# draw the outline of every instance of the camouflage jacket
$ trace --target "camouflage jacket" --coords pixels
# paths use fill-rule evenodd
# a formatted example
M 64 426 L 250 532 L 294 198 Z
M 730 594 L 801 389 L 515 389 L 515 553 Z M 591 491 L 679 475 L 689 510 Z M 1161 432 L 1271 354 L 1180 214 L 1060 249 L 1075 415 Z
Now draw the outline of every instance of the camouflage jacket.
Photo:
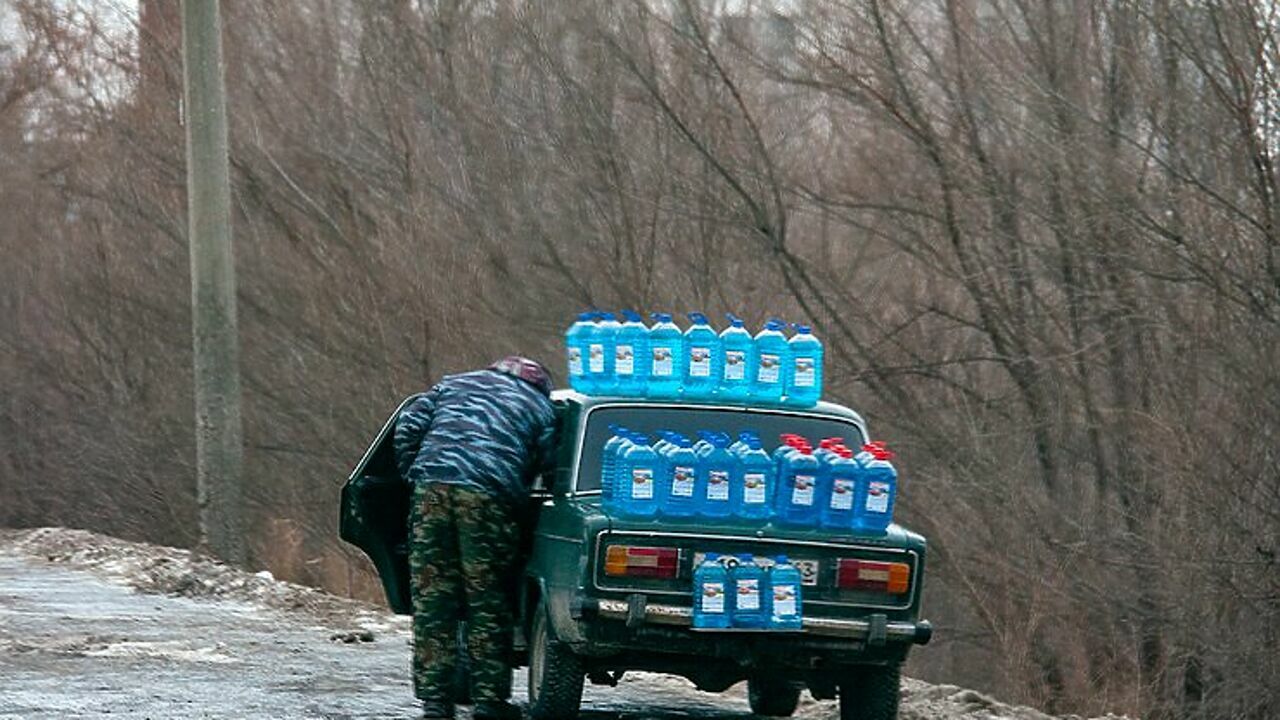
M 522 380 L 500 372 L 483 370 L 447 377 L 411 402 L 398 418 L 394 435 L 394 449 L 400 474 L 412 483 L 437 482 L 473 486 L 509 503 L 522 503 L 527 497 L 529 484 L 536 475 L 550 469 L 554 461 L 555 415 L 551 401 L 536 388 Z

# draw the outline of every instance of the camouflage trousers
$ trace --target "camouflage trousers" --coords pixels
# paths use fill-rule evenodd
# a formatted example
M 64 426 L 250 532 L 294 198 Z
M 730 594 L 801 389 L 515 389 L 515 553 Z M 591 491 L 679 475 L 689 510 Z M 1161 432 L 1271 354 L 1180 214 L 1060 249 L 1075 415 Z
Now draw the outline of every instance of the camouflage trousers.
M 415 694 L 420 700 L 455 701 L 457 693 L 459 623 L 465 619 L 465 643 L 468 655 L 471 702 L 507 700 L 511 689 L 510 659 L 513 621 L 507 589 L 519 538 L 516 521 L 506 506 L 481 491 L 469 487 L 421 481 L 415 485 L 410 513 L 409 558 L 414 615 L 413 626 L 414 649 L 412 666 Z

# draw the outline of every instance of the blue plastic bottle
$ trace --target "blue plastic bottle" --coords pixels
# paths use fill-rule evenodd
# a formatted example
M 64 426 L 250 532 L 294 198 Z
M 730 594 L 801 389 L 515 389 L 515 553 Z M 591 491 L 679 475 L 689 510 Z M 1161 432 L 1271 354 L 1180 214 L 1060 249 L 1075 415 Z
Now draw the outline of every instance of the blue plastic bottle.
M 623 447 L 630 442 L 628 437 L 629 431 L 619 425 L 611 424 L 608 428 L 612 434 L 609 440 L 604 444 L 601 455 L 601 475 L 600 482 L 602 501 L 607 509 L 613 509 L 611 505 L 613 499 L 612 492 L 618 460 Z
M 659 512 L 664 517 L 690 518 L 696 515 L 698 510 L 697 481 L 698 459 L 692 448 L 689 438 L 674 434 L 672 440 L 674 445 L 668 452 L 664 466 L 664 473 L 670 479 L 662 484 L 666 492 Z
M 718 554 L 709 552 L 703 561 L 694 571 L 693 613 L 692 624 L 694 628 L 705 629 L 722 629 L 730 626 L 730 617 L 732 609 L 728 573 Z
M 820 521 L 822 526 L 830 529 L 848 531 L 853 529 L 856 515 L 854 501 L 859 478 L 862 473 L 862 468 L 853 458 L 852 452 L 843 446 L 837 446 L 832 449 L 834 456 L 827 461 L 825 470 L 827 490 L 823 499 Z
M 820 505 L 819 495 L 820 465 L 809 447 L 804 446 L 782 455 L 777 494 L 775 498 L 775 516 L 784 524 L 801 527 L 812 527 L 817 524 Z
M 652 317 L 656 321 L 649 329 L 650 367 L 647 395 L 654 398 L 671 399 L 679 398 L 683 380 L 681 364 L 684 354 L 684 336 L 679 328 L 672 320 L 672 315 L 665 313 L 654 313 Z
M 615 371 L 616 341 L 621 327 L 612 313 L 597 313 L 597 321 L 593 326 L 593 331 L 589 339 L 587 359 L 587 374 L 591 380 L 595 395 L 609 395 L 616 392 L 617 386 Z
M 897 487 L 897 473 L 891 461 L 895 455 L 881 444 L 863 446 L 872 454 L 872 459 L 860 468 L 861 481 L 856 489 L 855 497 L 856 511 L 855 526 L 858 530 L 878 534 L 883 533 L 892 521 Z
M 803 624 L 802 613 L 802 576 L 796 567 L 790 564 L 786 555 L 778 555 L 769 572 L 768 625 L 771 629 L 784 630 L 800 630 Z
M 683 370 L 684 379 L 683 394 L 686 399 L 705 400 L 714 397 L 719 385 L 721 361 L 719 336 L 710 325 L 704 314 L 692 312 L 687 314 L 692 324 L 685 332 L 685 359 Z
M 739 456 L 748 448 L 750 440 L 754 438 L 758 440 L 758 437 L 753 433 L 749 431 L 740 432 L 736 441 L 729 446 L 729 451 L 734 454 Z
M 755 344 L 751 334 L 744 328 L 743 319 L 728 313 L 730 325 L 721 332 L 720 339 L 722 362 L 722 369 L 717 397 L 728 401 L 747 401 L 751 395 L 751 379 L 750 370 L 755 364 L 754 354 Z
M 624 448 L 619 460 L 613 493 L 618 500 L 617 507 L 620 514 L 625 517 L 637 519 L 645 519 L 655 517 L 660 500 L 657 487 L 659 475 L 659 459 L 644 435 L 633 435 L 631 444 Z
M 738 472 L 737 458 L 727 451 L 729 437 L 721 433 L 708 433 L 705 438 L 709 447 L 701 453 L 698 463 L 698 484 L 704 493 L 699 497 L 699 515 L 703 517 L 717 519 L 730 517 L 741 500 L 741 481 Z
M 614 371 L 616 378 L 616 393 L 621 396 L 634 397 L 641 397 L 646 394 L 649 373 L 651 368 L 649 345 L 649 329 L 643 322 L 641 316 L 633 311 L 625 310 L 621 313 L 625 320 L 618 331 L 615 348 Z
M 795 325 L 796 334 L 789 340 L 790 359 L 786 366 L 785 378 L 786 394 L 784 401 L 786 405 L 805 408 L 814 406 L 820 400 L 823 382 L 823 368 L 824 350 L 821 342 L 812 333 L 809 325 Z
M 590 394 L 591 385 L 586 373 L 587 339 L 593 331 L 593 315 L 588 312 L 578 314 L 578 319 L 566 330 L 565 339 L 568 369 L 568 377 L 571 388 L 584 394 Z
M 691 446 L 696 455 L 700 458 L 712 449 L 713 446 L 711 440 L 715 434 L 711 431 L 705 430 L 701 430 L 697 432 L 699 439 Z
M 770 320 L 756 336 L 754 341 L 756 362 L 753 370 L 751 386 L 751 398 L 758 402 L 768 404 L 779 404 L 785 392 L 785 380 L 786 368 L 789 362 L 790 347 L 782 330 L 784 326 L 780 321 Z
M 729 573 L 734 595 L 731 622 L 733 627 L 756 628 L 766 628 L 765 604 L 764 597 L 768 590 L 766 577 L 761 567 L 755 563 L 753 555 L 748 554 L 737 555 L 737 564 L 730 568 Z
M 776 485 L 774 460 L 764 450 L 759 439 L 751 436 L 746 442 L 746 448 L 738 455 L 741 481 L 741 498 L 737 511 L 737 516 L 746 520 L 759 522 L 766 520 L 773 514 L 773 492 Z

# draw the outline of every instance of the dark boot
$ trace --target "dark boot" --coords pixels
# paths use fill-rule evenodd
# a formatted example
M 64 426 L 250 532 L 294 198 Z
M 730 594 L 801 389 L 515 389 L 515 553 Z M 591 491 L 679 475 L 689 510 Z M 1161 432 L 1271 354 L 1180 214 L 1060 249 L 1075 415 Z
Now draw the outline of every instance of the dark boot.
M 505 701 L 483 701 L 476 704 L 473 711 L 473 720 L 522 720 L 522 710 L 517 706 Z
M 422 716 L 423 720 L 453 720 L 455 714 L 453 705 L 449 703 L 440 701 L 422 701 L 423 712 Z

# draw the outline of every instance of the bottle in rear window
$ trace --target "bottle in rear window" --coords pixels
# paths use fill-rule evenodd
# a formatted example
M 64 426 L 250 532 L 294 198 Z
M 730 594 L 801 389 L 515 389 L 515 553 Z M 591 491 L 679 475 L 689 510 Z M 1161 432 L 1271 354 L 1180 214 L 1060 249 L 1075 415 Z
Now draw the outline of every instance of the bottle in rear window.
M 763 522 L 772 515 L 774 489 L 776 484 L 774 462 L 764 450 L 758 437 L 749 437 L 745 442 L 745 448 L 738 455 L 742 490 L 737 515 L 746 521 Z
M 821 467 L 808 445 L 803 445 L 783 454 L 781 461 L 777 494 L 775 500 L 775 517 L 784 524 L 799 527 L 811 527 L 816 526 L 820 509 L 820 489 Z
M 871 444 L 863 447 L 871 456 L 870 460 L 861 466 L 860 473 L 862 481 L 858 485 L 855 503 L 857 509 L 856 528 L 868 533 L 879 534 L 885 532 L 892 519 L 898 481 L 897 472 L 890 461 L 895 455 L 881 444 Z
M 707 432 L 704 438 L 710 446 L 699 457 L 698 470 L 699 474 L 698 483 L 703 492 L 699 499 L 699 516 L 714 519 L 723 519 L 731 516 L 736 506 L 740 505 L 741 489 L 737 458 L 728 451 L 729 438 L 726 434 Z
M 672 434 L 673 447 L 669 449 L 664 464 L 664 471 L 668 476 L 667 480 L 660 485 L 665 492 L 659 511 L 664 518 L 689 518 L 697 515 L 698 501 L 696 494 L 698 459 L 692 448 L 691 440 L 683 435 Z
M 657 487 L 659 475 L 659 460 L 657 454 L 649 444 L 648 438 L 642 435 L 634 435 L 632 443 L 623 450 L 618 463 L 618 469 L 613 493 L 615 497 L 617 510 L 621 516 L 636 519 L 647 519 L 655 516 L 660 499 Z
M 825 464 L 826 485 L 828 489 L 822 507 L 820 518 L 821 525 L 826 529 L 849 531 L 854 528 L 855 516 L 855 493 L 861 469 L 850 450 L 842 445 L 832 445 L 831 450 L 832 454 Z

